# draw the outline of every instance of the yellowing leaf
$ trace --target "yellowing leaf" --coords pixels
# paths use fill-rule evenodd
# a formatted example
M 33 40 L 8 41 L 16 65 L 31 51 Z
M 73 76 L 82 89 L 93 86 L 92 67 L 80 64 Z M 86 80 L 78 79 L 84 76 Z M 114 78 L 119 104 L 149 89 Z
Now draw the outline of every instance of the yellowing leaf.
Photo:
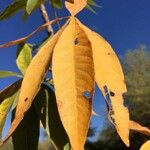
M 30 63 L 32 58 L 32 52 L 30 51 L 32 51 L 28 44 L 23 44 L 25 45 L 19 45 L 18 48 L 17 54 L 16 63 L 19 69 L 22 73 L 23 74 L 25 74 L 26 70 Z
M 12 106 L 14 99 L 14 97 L 19 88 L 21 84 L 21 80 L 20 80 L 16 82 L 11 85 L 2 91 L 0 93 L 0 137 L 1 139 L 3 129 L 7 115 L 9 111 L 11 106 Z
M 65 5 L 67 9 L 68 9 L 72 16 L 73 15 L 74 16 L 75 15 L 83 9 L 87 4 L 87 0 L 74 0 L 74 3 L 72 3 L 65 1 Z
M 37 54 L 32 60 L 29 66 L 26 71 L 22 84 L 19 99 L 18 104 L 16 110 L 15 117 L 10 128 L 8 133 L 5 139 L 4 138 L 4 142 L 9 138 L 19 124 L 23 118 L 25 113 L 30 107 L 32 103 L 40 88 L 42 82 L 44 78 L 46 72 L 51 62 L 52 55 L 53 49 L 59 37 L 66 26 L 65 24 L 62 29 L 61 29 L 50 39 L 42 46 Z
M 131 130 L 133 130 L 139 132 L 143 134 L 148 135 L 150 136 L 150 130 L 148 128 L 141 125 L 134 121 L 131 121 L 130 119 L 129 125 Z
M 144 143 L 140 149 L 141 150 L 150 150 L 150 140 L 148 140 L 148 141 Z
M 61 120 L 68 135 L 73 150 L 82 150 L 84 146 L 89 125 L 90 118 L 92 111 L 92 100 L 94 84 L 94 70 L 91 46 L 88 40 L 86 35 L 76 22 L 75 18 L 72 17 L 69 24 L 60 37 L 54 49 L 53 57 L 52 62 L 52 68 L 53 78 L 55 89 L 56 99 Z M 85 92 L 87 92 L 89 96 L 84 95 Z
M 2 138 L 2 133 L 6 118 L 12 104 L 13 104 L 13 99 L 14 101 L 13 97 L 14 96 L 10 97 L 4 100 L 0 105 L 0 138 Z
M 113 98 L 111 98 L 112 105 L 112 109 L 111 112 L 110 112 L 108 117 L 111 117 L 112 121 L 115 126 L 118 133 L 121 138 L 126 145 L 129 146 L 129 114 L 128 109 L 118 102 L 118 101 L 123 99 L 122 96 L 116 96 Z
M 126 90 L 126 86 L 124 82 L 124 77 L 121 66 L 117 57 L 111 46 L 99 35 L 96 33 L 92 31 L 78 21 L 81 27 L 85 32 L 88 37 L 88 38 L 91 43 L 92 48 L 93 52 L 94 65 L 95 71 L 95 75 L 96 81 L 99 87 L 107 101 L 110 106 L 110 109 L 109 114 L 118 132 L 118 133 L 126 145 L 129 146 L 129 114 L 127 108 L 124 107 L 122 94 L 127 91 Z

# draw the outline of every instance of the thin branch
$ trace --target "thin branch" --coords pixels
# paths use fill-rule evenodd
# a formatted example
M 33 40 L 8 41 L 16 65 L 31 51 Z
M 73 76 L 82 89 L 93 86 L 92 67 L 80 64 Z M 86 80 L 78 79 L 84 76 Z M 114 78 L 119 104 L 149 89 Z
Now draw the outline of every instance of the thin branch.
M 10 41 L 4 44 L 0 45 L 0 48 L 4 48 L 12 46 L 17 44 L 22 43 L 24 42 L 38 32 L 44 29 L 50 25 L 51 25 L 58 22 L 59 21 L 66 19 L 70 18 L 69 17 L 69 16 L 66 17 L 58 18 L 48 22 L 40 26 L 35 30 L 28 35 L 23 37 L 16 40 Z
M 55 8 L 53 2 L 51 3 L 53 12 L 55 19 L 59 17 L 58 16 Z M 61 26 L 59 22 L 58 20 L 57 25 L 60 30 Z
M 50 21 L 49 18 L 49 17 L 44 4 L 41 4 L 40 6 L 40 10 L 43 18 L 45 22 L 46 23 Z M 54 32 L 52 27 L 50 23 L 47 27 L 47 31 L 50 36 L 53 36 Z

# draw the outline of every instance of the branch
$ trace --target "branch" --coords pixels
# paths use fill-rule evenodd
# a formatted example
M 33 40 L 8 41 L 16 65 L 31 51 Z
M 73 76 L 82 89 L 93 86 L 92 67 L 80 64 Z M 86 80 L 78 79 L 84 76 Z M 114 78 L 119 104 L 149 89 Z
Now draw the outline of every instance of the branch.
M 53 2 L 51 3 L 53 12 L 55 19 L 59 17 L 58 16 L 54 6 Z M 57 23 L 59 30 L 61 26 L 60 25 L 59 20 Z
M 70 18 L 69 17 L 69 16 L 66 17 L 58 18 L 48 22 L 40 26 L 35 30 L 28 35 L 13 41 L 10 41 L 4 44 L 0 45 L 0 48 L 4 48 L 8 47 L 21 43 L 25 42 L 27 39 L 31 37 L 38 32 L 44 29 L 50 25 L 51 25 L 58 22 L 59 21 L 66 19 Z
M 49 22 L 49 20 L 50 22 L 49 17 L 44 4 L 41 4 L 40 7 L 41 14 L 43 19 L 44 19 L 45 23 Z M 52 26 L 50 25 L 47 26 L 47 31 L 50 36 L 53 36 L 54 32 Z

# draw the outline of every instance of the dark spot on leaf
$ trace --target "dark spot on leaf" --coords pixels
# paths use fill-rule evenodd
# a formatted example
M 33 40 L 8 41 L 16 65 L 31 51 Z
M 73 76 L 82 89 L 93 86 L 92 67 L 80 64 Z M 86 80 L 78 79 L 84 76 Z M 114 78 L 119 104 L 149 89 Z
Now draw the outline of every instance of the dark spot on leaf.
M 111 55 L 111 53 L 108 53 L 108 55 Z
M 110 90 L 110 95 L 113 96 L 115 96 L 115 93 L 111 91 Z
M 28 99 L 27 97 L 24 101 L 26 102 Z
M 74 43 L 76 46 L 79 42 L 77 37 L 74 42 Z
M 84 90 L 83 95 L 86 99 L 90 100 L 92 97 L 91 93 L 89 91 L 85 91 Z

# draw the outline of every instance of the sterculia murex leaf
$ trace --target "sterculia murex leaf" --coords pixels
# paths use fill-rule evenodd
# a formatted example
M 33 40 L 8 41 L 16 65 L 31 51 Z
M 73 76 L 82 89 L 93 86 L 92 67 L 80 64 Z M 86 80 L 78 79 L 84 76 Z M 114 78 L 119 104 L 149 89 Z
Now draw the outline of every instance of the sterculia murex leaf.
M 71 17 L 71 20 L 69 24 L 65 29 L 59 39 L 54 49 L 52 61 L 52 71 L 55 90 L 56 98 L 58 109 L 62 123 L 68 135 L 72 149 L 75 150 L 81 150 L 84 148 L 84 144 L 86 139 L 88 129 L 91 115 L 92 111 L 92 100 L 94 88 L 94 67 L 92 53 L 92 49 L 89 41 L 86 35 L 83 30 L 79 26 L 74 17 Z M 87 97 L 84 96 L 85 91 L 89 93 L 89 96 Z
M 61 121 L 68 135 L 72 149 L 75 150 L 80 150 L 84 149 L 84 144 L 86 140 L 87 133 L 92 112 L 92 102 L 94 87 L 95 79 L 106 100 L 110 107 L 109 116 L 112 122 L 115 126 L 117 131 L 121 138 L 128 147 L 129 145 L 129 116 L 128 109 L 124 106 L 124 102 L 122 94 L 126 92 L 126 86 L 124 81 L 124 77 L 120 63 L 115 53 L 111 47 L 101 36 L 94 32 L 89 29 L 80 22 L 74 17 L 70 17 L 70 23 L 62 29 L 50 40 L 43 46 L 41 48 L 35 57 L 34 57 L 26 71 L 24 79 L 22 84 L 21 91 L 17 108 L 15 118 L 9 131 L 7 137 L 6 135 L 5 141 L 8 139 L 21 121 L 25 113 L 31 105 L 33 100 L 38 92 L 46 72 L 51 62 L 52 53 L 53 51 L 52 66 L 52 72 L 55 90 L 56 98 L 57 105 Z
M 23 118 L 25 113 L 30 107 L 35 97 L 39 91 L 40 89 L 41 84 L 50 65 L 52 56 L 53 49 L 59 37 L 63 31 L 66 26 L 66 23 L 60 30 L 41 47 L 39 51 L 36 55 L 32 60 L 26 71 L 24 78 L 22 82 L 19 98 L 18 104 L 16 110 L 15 117 L 9 130 L 7 135 L 2 144 L 5 143 L 12 134 L 19 124 Z
M 124 105 L 124 101 L 122 95 L 124 93 L 127 91 L 126 87 L 123 73 L 119 60 L 117 56 L 108 42 L 102 37 L 95 32 L 89 29 L 85 26 L 79 21 L 78 22 L 79 24 L 86 34 L 91 44 L 93 55 L 94 63 L 95 75 L 95 79 L 103 95 L 108 102 L 110 106 L 109 116 L 115 126 L 117 131 L 121 138 L 128 147 L 129 145 L 129 114 L 128 110 Z

